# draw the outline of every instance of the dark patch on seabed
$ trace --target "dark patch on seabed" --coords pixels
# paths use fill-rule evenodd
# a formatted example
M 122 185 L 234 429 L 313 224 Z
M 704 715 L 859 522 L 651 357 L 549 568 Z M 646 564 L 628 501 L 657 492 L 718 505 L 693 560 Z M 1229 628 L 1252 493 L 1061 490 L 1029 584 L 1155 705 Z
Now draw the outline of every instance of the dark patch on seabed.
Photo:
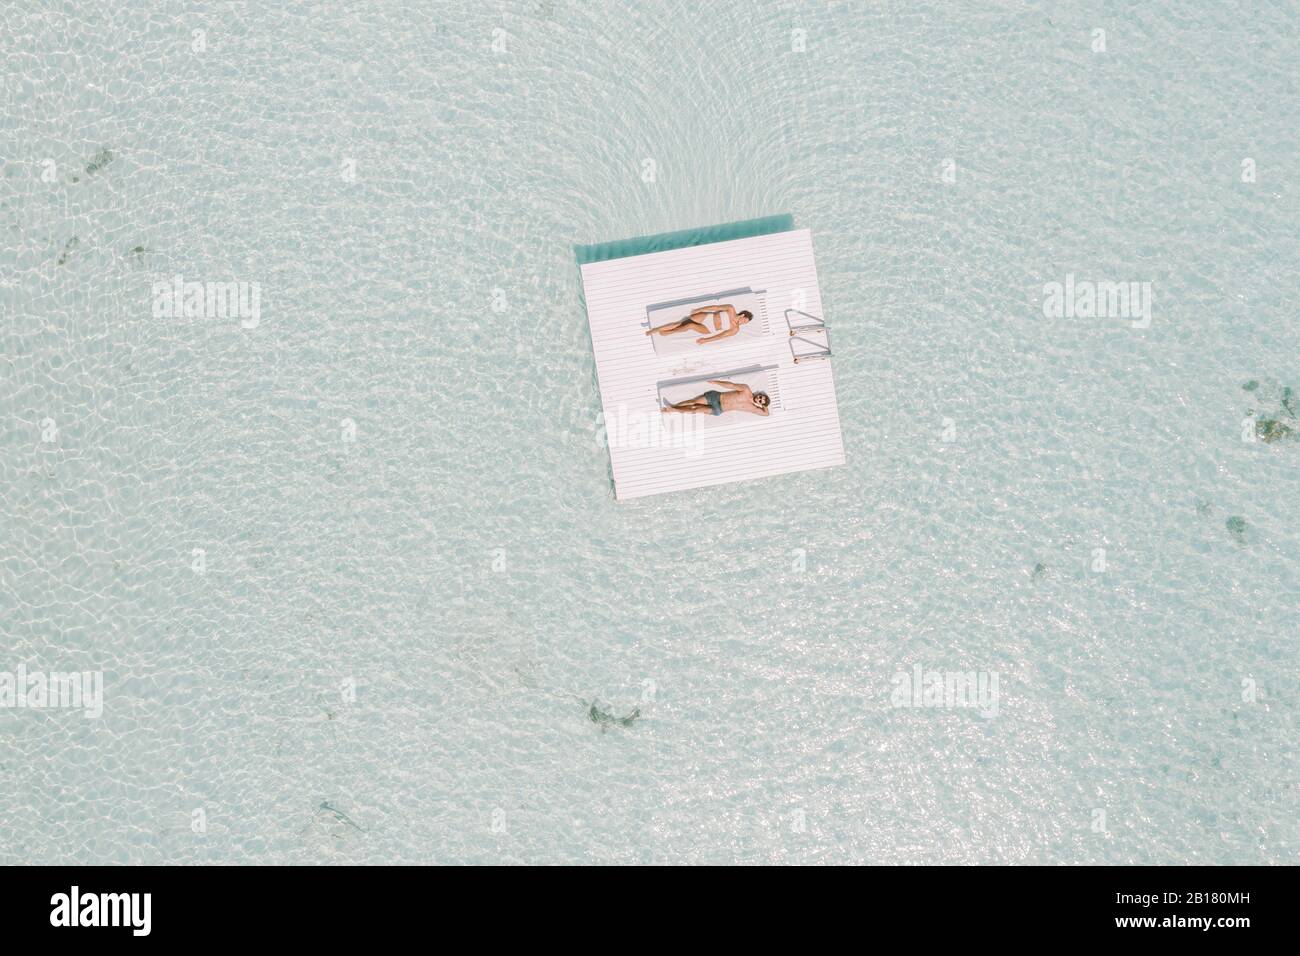
M 73 251 L 79 244 L 79 237 L 73 236 L 65 245 L 56 263 L 61 266 L 65 264 L 68 260 Z
M 1269 444 L 1285 439 L 1296 437 L 1300 432 L 1296 423 L 1297 417 L 1296 407 L 1298 400 L 1294 391 L 1290 386 L 1282 387 L 1277 397 L 1278 407 L 1270 411 L 1259 382 L 1253 379 L 1242 385 L 1243 390 L 1259 398 L 1261 402 L 1261 408 L 1257 410 L 1248 410 L 1247 415 L 1255 419 L 1255 437 L 1264 442 Z
M 641 717 L 639 708 L 635 708 L 627 715 L 620 717 L 615 716 L 612 712 L 603 708 L 596 702 L 592 702 L 588 711 L 588 716 L 591 721 L 599 726 L 603 731 L 613 724 L 625 727 L 629 727 Z
M 1248 526 L 1244 518 L 1240 516 L 1231 516 L 1226 520 L 1225 525 L 1228 531 L 1236 542 L 1240 544 L 1246 544 L 1246 534 Z
M 322 801 L 317 812 L 327 812 L 333 814 L 335 818 L 364 834 L 366 831 L 352 820 L 349 816 L 331 805 L 326 801 Z
M 92 175 L 109 165 L 116 157 L 112 151 L 105 148 L 100 150 L 85 167 L 85 171 L 88 175 Z

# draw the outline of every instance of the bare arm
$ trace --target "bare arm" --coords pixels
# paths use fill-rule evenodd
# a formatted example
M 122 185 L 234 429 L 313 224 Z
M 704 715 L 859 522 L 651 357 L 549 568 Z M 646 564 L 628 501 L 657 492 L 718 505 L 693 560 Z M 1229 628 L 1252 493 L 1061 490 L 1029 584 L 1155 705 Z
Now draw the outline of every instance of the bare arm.
M 722 386 L 742 392 L 746 393 L 750 393 L 750 388 L 746 385 L 725 380 L 709 380 L 709 383 Z
M 696 339 L 696 344 L 701 344 L 737 335 L 739 328 L 733 325 L 722 331 L 708 336 L 704 336 Z

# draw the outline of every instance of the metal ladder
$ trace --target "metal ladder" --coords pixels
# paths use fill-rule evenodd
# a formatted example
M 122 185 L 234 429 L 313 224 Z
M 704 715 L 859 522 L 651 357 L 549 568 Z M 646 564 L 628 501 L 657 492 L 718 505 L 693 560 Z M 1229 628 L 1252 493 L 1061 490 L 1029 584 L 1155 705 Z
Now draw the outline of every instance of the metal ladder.
M 784 316 L 789 330 L 789 340 L 793 361 L 797 364 L 802 361 L 810 361 L 830 358 L 832 354 L 829 342 L 829 330 L 824 320 L 801 310 L 791 308 L 785 310 Z M 818 351 L 799 354 L 795 352 L 793 344 L 797 341 L 817 347 Z M 812 324 L 797 326 L 792 325 L 791 319 L 792 314 L 812 320 Z M 803 333 L 821 334 L 825 336 L 825 342 L 820 342 L 803 338 Z

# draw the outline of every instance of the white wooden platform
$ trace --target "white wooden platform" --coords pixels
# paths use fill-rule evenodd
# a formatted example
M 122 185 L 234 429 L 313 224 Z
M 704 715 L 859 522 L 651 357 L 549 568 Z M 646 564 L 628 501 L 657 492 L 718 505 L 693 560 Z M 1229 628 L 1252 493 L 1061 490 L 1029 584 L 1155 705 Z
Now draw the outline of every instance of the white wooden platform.
M 611 457 L 616 498 L 624 499 L 839 465 L 845 461 L 830 359 L 794 362 L 784 312 L 791 307 L 824 319 L 810 232 L 803 229 L 586 264 L 581 271 Z M 744 288 L 764 290 L 770 334 L 755 341 L 701 345 L 695 353 L 658 356 L 646 333 L 646 306 Z M 776 367 L 780 405 L 766 420 L 738 412 L 718 417 L 660 413 L 657 383 L 704 374 L 725 378 L 726 373 L 756 367 Z M 808 334 L 806 339 L 824 343 L 825 335 Z M 700 392 L 712 387 L 702 382 Z

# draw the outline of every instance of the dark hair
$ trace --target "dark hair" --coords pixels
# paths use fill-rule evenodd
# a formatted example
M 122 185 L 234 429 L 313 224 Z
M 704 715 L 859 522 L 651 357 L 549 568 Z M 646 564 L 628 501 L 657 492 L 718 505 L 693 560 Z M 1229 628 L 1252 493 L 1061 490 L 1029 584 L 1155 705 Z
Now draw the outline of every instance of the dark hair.
M 761 408 L 767 408 L 770 404 L 770 397 L 764 392 L 754 392 L 752 395 L 754 403 Z
M 752 312 L 748 310 L 742 310 L 737 314 L 740 316 L 744 316 L 747 321 L 752 320 L 753 316 Z

